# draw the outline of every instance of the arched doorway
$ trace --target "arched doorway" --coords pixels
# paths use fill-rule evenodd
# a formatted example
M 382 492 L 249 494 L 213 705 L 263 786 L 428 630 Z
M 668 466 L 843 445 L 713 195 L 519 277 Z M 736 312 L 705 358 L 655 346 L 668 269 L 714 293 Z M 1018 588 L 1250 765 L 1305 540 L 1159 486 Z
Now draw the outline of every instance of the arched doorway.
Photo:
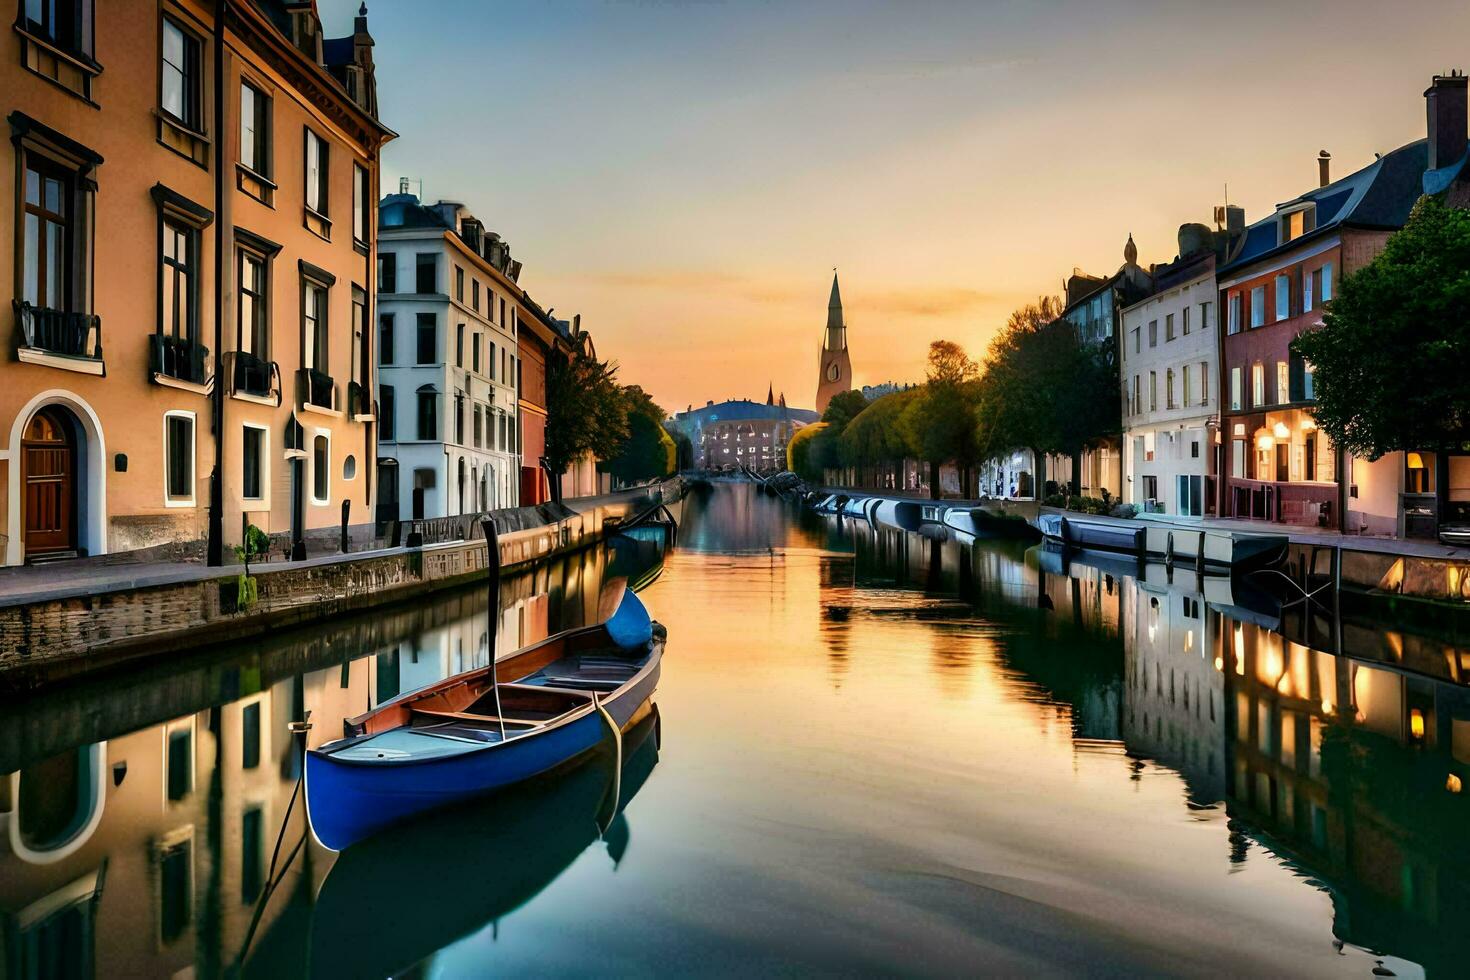
M 76 553 L 78 524 L 77 487 L 78 465 L 76 423 L 64 409 L 50 405 L 33 415 L 24 430 L 21 448 L 23 529 L 26 557 L 31 558 L 57 557 Z

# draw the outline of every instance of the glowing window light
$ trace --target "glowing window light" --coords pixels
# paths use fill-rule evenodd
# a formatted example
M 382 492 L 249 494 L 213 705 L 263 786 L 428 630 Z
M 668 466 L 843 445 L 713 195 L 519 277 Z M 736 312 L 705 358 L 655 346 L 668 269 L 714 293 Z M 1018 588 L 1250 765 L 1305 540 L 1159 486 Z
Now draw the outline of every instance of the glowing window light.
M 1410 733 L 1412 738 L 1416 740 L 1422 740 L 1425 735 L 1425 719 L 1422 710 L 1417 708 L 1410 711 Z
M 1277 439 L 1284 440 L 1290 438 L 1290 429 L 1282 422 L 1277 422 L 1273 428 L 1273 434 Z
M 1460 777 L 1455 774 L 1451 773 L 1447 775 L 1446 784 L 1447 791 L 1457 794 L 1461 792 L 1462 784 Z

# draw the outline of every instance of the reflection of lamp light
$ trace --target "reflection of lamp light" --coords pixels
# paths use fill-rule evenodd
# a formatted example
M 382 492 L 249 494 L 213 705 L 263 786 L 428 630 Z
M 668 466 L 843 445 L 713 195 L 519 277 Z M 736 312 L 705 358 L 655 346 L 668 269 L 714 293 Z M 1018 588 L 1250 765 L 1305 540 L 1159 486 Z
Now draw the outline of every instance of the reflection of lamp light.
M 1406 454 L 1406 467 L 1409 469 L 1424 469 L 1425 465 L 1421 454 L 1417 452 L 1410 452 Z
M 1257 448 L 1263 451 L 1269 451 L 1274 447 L 1275 441 L 1272 436 L 1263 434 L 1257 438 Z
M 1460 777 L 1455 774 L 1451 773 L 1447 775 L 1446 784 L 1447 791 L 1458 794 L 1462 788 L 1462 783 Z
M 1283 440 L 1288 439 L 1290 435 L 1290 429 L 1282 422 L 1277 422 L 1273 428 L 1273 432 L 1276 438 Z
M 1214 661 L 1214 667 L 1218 673 L 1223 671 L 1223 663 L 1222 658 L 1218 657 Z
M 1236 623 L 1234 627 L 1234 654 L 1236 673 L 1243 675 L 1245 672 L 1244 657 L 1244 645 L 1243 624 Z
M 1412 738 L 1416 740 L 1422 740 L 1425 735 L 1425 719 L 1422 710 L 1417 708 L 1410 711 L 1410 733 Z
M 1330 716 L 1333 710 L 1333 705 L 1331 701 L 1324 699 L 1321 704 L 1321 709 L 1324 716 Z

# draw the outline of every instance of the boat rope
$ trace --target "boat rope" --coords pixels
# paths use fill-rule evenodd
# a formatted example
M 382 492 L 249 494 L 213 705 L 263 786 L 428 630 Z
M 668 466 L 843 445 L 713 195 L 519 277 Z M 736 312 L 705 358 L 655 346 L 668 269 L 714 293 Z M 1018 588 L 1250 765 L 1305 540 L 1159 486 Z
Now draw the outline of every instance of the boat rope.
M 622 731 L 604 706 L 598 694 L 594 691 L 593 696 L 594 705 L 612 734 L 615 748 L 614 767 L 614 776 L 612 786 L 612 805 L 609 812 L 609 818 L 606 826 L 600 828 L 600 833 L 605 834 L 616 816 L 621 795 L 622 745 Z

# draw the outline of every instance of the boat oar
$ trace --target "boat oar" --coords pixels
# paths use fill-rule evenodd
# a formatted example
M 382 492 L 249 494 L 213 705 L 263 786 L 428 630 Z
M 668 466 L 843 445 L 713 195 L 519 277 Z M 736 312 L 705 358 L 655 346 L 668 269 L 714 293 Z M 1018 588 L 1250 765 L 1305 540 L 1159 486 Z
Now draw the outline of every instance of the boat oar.
M 485 518 L 481 521 L 487 547 L 487 570 L 489 578 L 488 639 L 489 670 L 502 743 L 506 740 L 506 734 L 498 687 L 496 659 L 498 626 L 500 607 L 500 578 L 501 566 L 498 533 L 493 519 Z
M 593 691 L 594 705 L 612 734 L 615 748 L 614 767 L 614 774 L 608 820 L 606 825 L 599 828 L 601 834 L 605 834 L 616 817 L 620 800 L 620 787 L 622 763 L 622 732 L 616 722 L 605 708 L 598 693 Z

